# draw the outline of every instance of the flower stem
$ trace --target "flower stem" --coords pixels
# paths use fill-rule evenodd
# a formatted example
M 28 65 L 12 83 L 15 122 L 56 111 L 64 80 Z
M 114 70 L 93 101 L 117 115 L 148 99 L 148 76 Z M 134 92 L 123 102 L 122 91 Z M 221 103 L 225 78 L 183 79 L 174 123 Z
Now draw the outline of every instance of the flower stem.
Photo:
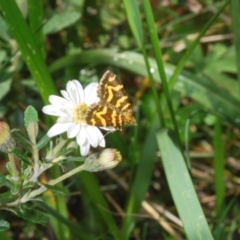
M 37 147 L 35 143 L 34 144 L 32 147 L 33 152 L 34 166 L 34 170 L 37 171 L 38 171 L 39 167 L 39 155 Z
M 8 153 L 9 161 L 11 166 L 13 177 L 19 177 L 19 173 L 16 167 L 16 163 L 15 162 L 13 153 Z
M 57 178 L 58 179 L 51 180 L 46 184 L 51 186 L 55 185 L 69 177 L 70 177 L 75 174 L 81 171 L 85 170 L 84 164 L 76 168 Z M 24 198 L 24 196 L 22 200 L 21 199 L 21 203 L 26 202 L 39 195 L 48 190 L 46 186 L 42 185 L 40 188 L 33 191 Z
M 53 185 L 51 186 L 55 185 L 60 182 L 73 175 L 81 171 L 85 170 L 85 168 L 84 164 L 82 165 L 81 165 L 78 167 L 68 172 L 56 179 L 52 180 L 51 180 L 46 184 L 51 185 Z
M 6 204 L 6 206 L 11 207 L 9 206 L 14 206 L 18 205 L 22 203 L 25 203 L 31 200 L 35 197 L 36 197 L 45 192 L 48 190 L 46 186 L 45 185 L 41 185 L 39 188 L 31 192 L 27 193 L 19 200 L 17 200 L 11 203 Z M 85 170 L 85 168 L 84 164 L 70 171 L 58 178 L 53 180 L 51 180 L 46 184 L 51 186 L 55 185 L 69 177 L 70 177 L 75 174 L 81 171 Z

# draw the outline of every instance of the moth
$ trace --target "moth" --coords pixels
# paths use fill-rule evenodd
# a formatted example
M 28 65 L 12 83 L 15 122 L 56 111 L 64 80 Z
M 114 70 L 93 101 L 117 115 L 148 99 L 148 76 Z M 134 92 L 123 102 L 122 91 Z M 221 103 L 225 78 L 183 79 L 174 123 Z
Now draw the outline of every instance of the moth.
M 100 101 L 96 103 L 91 105 L 86 115 L 86 122 L 90 125 L 101 127 L 114 127 L 119 130 L 121 130 L 123 126 L 129 124 L 136 125 L 136 121 L 133 115 L 132 108 L 127 95 L 122 84 L 119 81 L 116 75 L 112 72 L 108 70 L 104 74 L 100 80 L 97 91 L 97 94 L 100 100 Z

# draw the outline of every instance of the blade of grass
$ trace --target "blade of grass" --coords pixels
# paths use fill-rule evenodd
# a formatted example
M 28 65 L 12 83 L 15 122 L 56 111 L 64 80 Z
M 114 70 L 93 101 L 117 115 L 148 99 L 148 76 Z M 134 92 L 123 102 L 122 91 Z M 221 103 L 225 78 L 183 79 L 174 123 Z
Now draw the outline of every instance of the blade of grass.
M 186 159 L 186 163 L 187 167 L 189 170 L 190 172 L 191 168 L 190 153 L 189 148 L 190 150 L 189 146 L 190 142 L 189 141 L 189 135 L 191 119 L 197 114 L 200 112 L 198 108 L 197 110 L 196 110 L 189 115 L 186 121 L 185 126 L 184 134 L 185 138 L 185 145 Z
M 178 79 L 178 77 L 184 66 L 186 62 L 189 58 L 195 48 L 199 42 L 201 38 L 217 18 L 222 12 L 229 3 L 231 1 L 229 0 L 227 1 L 226 1 L 218 11 L 206 24 L 202 29 L 195 40 L 192 42 L 190 46 L 184 54 L 180 60 L 173 73 L 169 81 L 169 89 L 171 93 L 171 91 L 176 83 Z
M 155 159 L 155 153 L 157 149 L 156 142 L 154 138 L 158 126 L 157 122 L 158 122 L 156 118 L 155 121 L 152 125 L 152 127 L 145 139 L 146 139 L 144 143 L 142 152 L 139 161 L 135 177 L 134 178 L 133 183 L 129 192 L 129 197 L 127 202 L 125 212 L 126 210 L 126 216 L 124 219 L 122 230 L 123 235 L 123 239 L 128 239 L 134 226 L 137 218 L 133 216 L 132 213 L 138 212 L 141 206 L 142 201 L 145 197 L 148 187 L 149 187 L 154 165 Z
M 176 121 L 172 103 L 170 93 L 168 88 L 168 84 L 165 70 L 164 66 L 164 62 L 163 62 L 161 50 L 159 46 L 159 41 L 157 31 L 156 29 L 153 15 L 149 0 L 143 0 L 143 6 L 145 14 L 147 25 L 147 29 L 150 36 L 151 42 L 151 43 L 156 60 L 157 67 L 163 88 L 164 95 L 166 100 L 171 119 L 172 122 L 178 139 L 179 143 L 181 142 L 177 123 Z M 152 83 L 151 82 L 152 88 L 156 88 L 154 84 Z M 156 102 L 156 105 L 160 105 L 158 100 L 158 102 Z M 164 127 L 163 123 L 162 126 Z
M 140 20 L 140 14 L 139 10 L 138 3 L 139 2 L 135 1 L 124 0 L 124 4 L 128 18 L 127 18 L 132 31 L 135 38 L 138 43 L 139 47 L 143 45 L 143 39 L 142 24 Z
M 43 21 L 43 12 L 42 5 L 43 5 L 41 1 L 29 0 L 28 1 L 28 8 L 29 22 L 33 36 L 36 42 L 38 48 L 41 50 L 42 56 L 45 56 L 44 42 L 43 27 L 42 29 Z M 64 223 L 58 220 L 61 219 L 65 219 L 65 221 L 69 221 L 65 218 L 68 216 L 68 211 L 66 205 L 66 203 L 64 199 L 60 197 L 56 197 L 54 202 L 47 199 L 46 202 L 53 207 L 59 209 L 62 215 L 61 215 L 56 218 L 51 218 L 51 223 L 54 227 L 55 234 L 59 237 L 58 238 L 70 239 L 70 233 L 68 228 L 69 226 L 61 223 Z M 50 170 L 52 176 L 56 176 L 56 178 L 61 175 L 58 167 L 54 167 L 54 168 Z M 50 212 L 53 213 L 54 210 Z
M 62 215 L 62 217 L 68 218 L 68 211 L 65 199 L 63 197 L 59 196 L 54 196 L 54 193 L 51 191 L 47 191 L 49 192 L 44 193 L 44 196 L 51 196 L 46 200 L 47 204 L 57 211 Z M 54 227 L 54 231 L 59 240 L 66 240 L 71 239 L 71 234 L 68 227 L 60 221 L 58 219 L 52 218 L 51 219 L 51 223 L 52 223 Z M 54 166 L 49 170 L 52 179 L 57 179 L 61 174 L 59 167 L 60 166 Z M 58 186 L 62 188 L 63 184 L 59 182 Z
M 213 8 L 217 8 L 221 5 L 222 5 L 223 0 L 218 2 L 212 2 L 211 4 L 207 5 L 205 5 L 203 9 L 202 9 L 200 13 L 189 13 L 186 15 L 181 15 L 177 14 L 175 15 L 175 12 L 173 12 L 172 20 L 162 26 L 161 25 L 158 29 L 159 32 L 163 32 L 163 31 L 168 29 L 172 29 L 178 25 L 184 24 L 185 22 L 190 21 L 188 22 L 195 20 L 192 18 L 196 17 L 200 17 L 200 16 L 205 14 L 210 11 L 211 13 Z M 163 11 L 166 9 L 160 9 Z M 176 16 L 177 15 L 177 18 Z
M 59 212 L 52 208 L 50 206 L 43 202 L 37 202 L 35 203 L 46 212 L 56 219 L 65 225 L 73 232 L 75 237 L 79 237 L 81 239 L 87 240 L 91 240 L 91 238 L 89 238 L 89 234 L 80 226 L 70 221 L 64 217 L 60 214 L 59 213 Z
M 35 40 L 37 45 L 41 50 L 42 55 L 45 56 L 44 41 L 43 28 L 42 30 L 43 20 L 43 10 L 42 5 L 43 5 L 42 1 L 28 0 L 28 10 L 29 22 L 31 30 L 35 38 Z
M 56 90 L 43 58 L 42 53 L 32 33 L 14 0 L 4 1 L 6 0 L 0 0 L 1 9 L 14 37 L 16 40 L 23 57 L 38 87 L 41 96 L 44 102 L 48 104 L 48 96 L 56 92 Z M 69 239 L 70 234 L 67 227 L 56 220 L 53 222 L 54 229 L 59 239 Z M 56 197 L 56 201 L 48 201 L 51 206 L 57 207 L 58 211 L 66 217 L 67 217 L 67 211 L 66 204 L 64 198 Z M 52 177 L 57 178 L 60 174 L 58 168 L 52 168 L 51 171 Z M 37 6 L 41 9 L 41 5 L 35 5 Z M 41 10 L 34 9 L 35 12 Z
M 93 174 L 86 172 L 81 172 L 80 175 L 81 181 L 86 189 L 88 193 L 90 199 L 95 203 L 97 208 L 99 209 L 99 213 L 102 218 L 105 222 L 108 227 L 109 231 L 116 240 L 120 240 L 122 239 L 120 236 L 118 228 L 116 225 L 115 221 L 112 216 L 110 212 L 110 211 L 111 210 L 107 211 L 109 208 L 105 200 L 101 191 L 100 192 L 100 187 L 97 181 L 97 180 Z
M 28 0 L 28 8 L 29 22 L 32 33 L 37 46 L 40 49 L 42 56 L 45 56 L 44 41 L 43 31 L 42 26 L 43 16 L 42 1 Z M 53 227 L 55 233 L 58 239 L 70 239 L 71 235 L 67 225 L 63 224 L 63 222 L 59 221 L 59 217 L 55 218 L 53 216 L 50 220 Z M 46 202 L 51 206 L 61 212 L 61 218 L 66 219 L 68 216 L 68 212 L 64 198 L 58 197 L 53 196 L 53 192 L 49 193 L 52 194 L 52 199 L 47 198 Z M 59 168 L 56 166 L 50 170 L 51 174 L 51 176 L 55 176 L 56 178 L 61 175 L 60 174 Z M 53 198 L 56 201 L 52 201 Z M 61 185 L 62 187 L 62 184 L 58 184 Z M 51 213 L 53 212 L 52 210 Z
M 222 214 L 218 216 L 217 223 L 213 231 L 214 240 L 215 239 L 222 240 L 229 239 L 233 239 L 233 236 L 229 238 L 230 237 L 226 237 L 225 225 L 223 224 L 225 219 L 226 219 L 228 214 L 229 214 L 231 209 L 232 209 L 234 205 L 239 209 L 240 208 L 236 206 L 236 202 L 238 202 L 237 196 L 231 200 L 223 210 L 221 213 Z M 231 225 L 234 224 L 236 223 L 236 226 L 234 230 L 232 231 L 233 233 L 236 228 L 237 230 L 237 225 L 239 225 L 236 222 L 239 220 L 235 218 Z M 230 234 L 231 236 L 231 230 L 227 231 L 229 232 L 228 235 Z M 236 216 L 239 216 L 239 210 L 237 214 L 236 212 Z
M 6 1 L 4 0 L 0 0 L 0 4 L 2 12 L 10 28 L 12 33 L 18 44 L 19 48 L 26 63 L 38 87 L 40 95 L 45 103 L 48 103 L 48 96 L 51 94 L 56 93 L 56 90 L 43 58 L 42 54 L 37 44 L 33 35 L 19 9 L 15 1 L 11 0 Z
M 157 113 L 162 126 L 165 126 L 165 122 L 162 111 L 161 106 L 159 103 L 158 97 L 157 90 L 155 86 L 153 77 L 152 76 L 150 64 L 148 60 L 148 58 L 143 41 L 142 24 L 139 11 L 138 2 L 139 1 L 135 0 L 130 1 L 124 0 L 125 7 L 127 12 L 127 18 L 130 24 L 133 34 L 135 37 L 141 49 L 142 50 L 147 72 L 151 83 L 151 85 L 153 96 L 156 106 Z M 153 31 L 149 31 L 150 33 Z
M 221 123 L 221 119 L 217 119 L 215 124 L 214 133 L 214 140 L 213 138 L 214 144 L 214 181 L 216 197 L 216 205 L 215 209 L 218 217 L 222 214 L 222 209 L 224 208 L 225 190 L 224 168 L 224 149 L 222 137 Z
M 171 131 L 165 129 L 156 133 L 158 146 L 160 150 L 163 164 L 165 172 L 171 193 L 176 207 L 180 217 L 183 223 L 187 239 L 206 239 L 210 240 L 213 239 L 203 212 L 198 199 L 191 179 L 180 149 L 178 142 L 176 140 L 176 135 Z
M 236 56 L 237 74 L 237 78 L 239 83 L 238 90 L 240 90 L 240 33 L 239 29 L 240 23 L 240 17 L 239 19 L 240 13 L 240 3 L 239 1 L 231 0 L 231 7 L 232 21 L 234 36 L 234 43 L 236 51 Z
M 157 123 L 155 123 L 146 141 L 147 146 L 143 151 L 142 156 L 139 162 L 136 175 L 133 181 L 131 188 L 130 195 L 127 202 L 126 207 L 127 217 L 125 217 L 123 225 L 123 231 L 122 229 L 124 239 L 128 239 L 135 224 L 136 218 L 130 215 L 131 213 L 136 212 L 140 209 L 142 202 L 144 198 L 149 185 L 152 174 L 153 167 L 154 163 L 154 159 L 156 147 L 155 142 L 153 137 L 156 129 Z M 146 70 L 148 74 L 149 78 L 151 82 L 152 90 L 157 110 L 161 124 L 164 125 L 164 120 L 161 108 L 159 102 L 158 104 L 158 99 L 157 92 L 154 81 L 152 76 L 151 69 L 147 54 L 145 50 L 144 46 L 142 42 L 139 44 L 142 49 L 143 54 L 146 66 Z M 138 15 L 131 12 L 127 12 L 129 22 L 133 23 L 131 25 L 133 33 L 136 30 L 138 25 L 141 25 L 141 18 L 135 18 L 132 16 Z M 124 1 L 126 9 L 131 9 L 130 5 L 135 1 Z M 164 69 L 162 64 L 162 69 L 165 75 Z M 138 7 L 137 9 L 131 11 L 138 11 Z
M 218 115 L 223 119 L 240 128 L 240 120 L 239 122 L 240 111 L 239 107 L 240 101 L 233 97 L 237 95 L 237 84 L 233 80 L 231 83 L 231 88 L 229 88 L 229 81 L 221 81 L 221 86 L 216 86 L 216 84 L 212 84 L 208 79 L 203 76 L 197 76 L 192 74 L 185 70 L 184 69 L 178 77 L 178 82 L 174 86 L 174 90 L 178 92 L 183 96 L 188 96 L 201 104 L 204 108 L 204 110 L 209 111 Z M 140 75 L 147 76 L 147 71 L 144 59 L 142 55 L 138 53 L 128 51 L 120 53 L 118 53 L 114 50 L 104 49 L 99 50 L 92 50 L 84 51 L 79 54 L 63 57 L 52 64 L 49 69 L 51 73 L 69 66 L 77 65 L 80 69 L 84 65 L 89 63 L 99 65 L 110 65 L 122 68 Z M 168 63 L 165 63 L 165 69 L 169 79 L 172 75 L 175 67 Z M 150 65 L 153 70 L 157 68 L 156 62 L 153 58 L 149 58 Z M 161 80 L 156 70 L 153 73 L 153 77 L 155 81 L 160 82 Z

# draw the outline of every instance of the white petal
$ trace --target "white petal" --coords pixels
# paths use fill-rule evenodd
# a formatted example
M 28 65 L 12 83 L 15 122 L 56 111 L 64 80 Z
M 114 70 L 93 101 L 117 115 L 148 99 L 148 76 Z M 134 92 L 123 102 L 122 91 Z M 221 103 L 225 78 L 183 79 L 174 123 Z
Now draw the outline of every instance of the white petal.
M 57 123 L 68 123 L 73 122 L 73 120 L 71 116 L 67 115 L 68 116 L 61 116 L 57 119 Z
M 68 91 L 62 90 L 60 91 L 62 95 L 65 99 L 70 100 L 69 97 L 68 93 L 66 92 Z
M 97 136 L 96 136 L 98 139 L 98 145 L 102 147 L 105 147 L 105 139 L 101 131 L 96 127 L 93 128 L 95 128 L 95 132 Z
M 49 130 L 47 134 L 48 136 L 49 137 L 53 137 L 62 133 L 66 131 L 67 131 L 68 128 L 71 123 L 70 124 L 68 123 L 63 124 L 59 123 L 54 124 Z
M 76 80 L 72 80 L 67 83 L 67 91 L 68 95 L 72 102 L 73 102 L 74 106 L 77 106 L 80 102 L 80 96 L 82 93 L 83 92 L 81 84 Z
M 78 103 L 78 93 L 77 93 L 76 86 L 73 81 L 70 81 L 68 82 L 66 87 L 69 98 L 75 107 Z M 76 96 L 77 95 L 77 98 Z
M 80 130 L 80 124 L 74 124 L 76 123 L 73 124 L 68 128 L 67 133 L 68 138 L 72 138 L 76 137 Z
M 88 153 L 90 148 L 90 144 L 88 143 L 85 145 L 80 146 L 80 151 L 82 156 L 86 156 Z
M 66 113 L 63 112 L 54 106 L 52 105 L 46 105 L 48 106 L 44 106 L 42 110 L 45 114 L 56 116 L 66 116 Z
M 95 129 L 97 127 L 89 126 L 84 127 L 86 128 L 86 135 L 88 140 L 92 146 L 96 148 L 99 144 L 98 136 L 97 135 Z
M 99 101 L 99 99 L 97 95 L 97 89 L 99 84 L 97 82 L 93 82 L 89 84 L 85 87 L 84 91 L 85 99 L 85 103 L 88 105 L 90 105 L 98 101 Z
M 84 102 L 84 93 L 81 83 L 77 80 L 73 80 L 74 84 L 76 85 L 76 89 L 78 94 L 78 104 Z
M 77 140 L 77 142 L 80 146 L 85 144 L 87 142 L 87 138 L 86 134 L 85 127 L 82 126 L 80 129 L 76 138 Z
M 55 106 L 60 105 L 68 105 L 69 101 L 68 101 L 64 98 L 58 96 L 52 95 L 49 96 L 49 102 L 53 105 L 57 105 Z

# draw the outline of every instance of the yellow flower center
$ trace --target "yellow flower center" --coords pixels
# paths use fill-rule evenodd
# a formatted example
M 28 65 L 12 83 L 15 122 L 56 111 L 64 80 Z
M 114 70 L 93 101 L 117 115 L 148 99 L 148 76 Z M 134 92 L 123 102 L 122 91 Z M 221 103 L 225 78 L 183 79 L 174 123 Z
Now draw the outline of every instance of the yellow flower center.
M 78 123 L 85 123 L 86 113 L 87 115 L 88 106 L 84 103 L 79 105 L 74 109 L 73 117 L 74 115 L 74 121 Z

